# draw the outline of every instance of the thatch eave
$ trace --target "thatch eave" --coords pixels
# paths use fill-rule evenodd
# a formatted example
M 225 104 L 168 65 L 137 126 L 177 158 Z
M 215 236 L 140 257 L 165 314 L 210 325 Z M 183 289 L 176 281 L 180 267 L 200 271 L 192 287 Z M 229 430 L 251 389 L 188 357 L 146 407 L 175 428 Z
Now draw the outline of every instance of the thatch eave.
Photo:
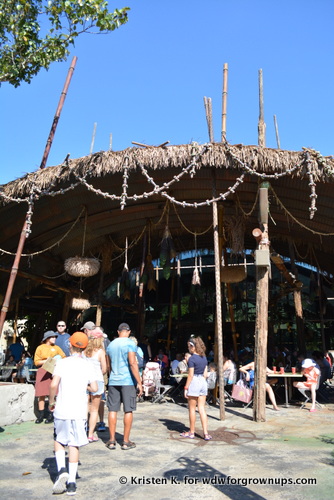
M 125 164 L 129 171 L 137 169 L 140 164 L 150 170 L 157 170 L 169 168 L 181 168 L 187 166 L 193 159 L 192 155 L 201 150 L 204 146 L 190 144 L 185 145 L 158 147 L 134 147 L 115 152 L 111 151 L 102 151 L 80 158 L 67 161 L 60 165 L 46 168 L 26 175 L 3 186 L 3 191 L 6 195 L 14 197 L 26 197 L 34 186 L 41 190 L 48 188 L 52 182 L 56 187 L 63 183 L 76 181 L 78 176 L 90 178 L 99 177 L 124 171 Z M 209 144 L 208 150 L 200 157 L 198 165 L 205 168 L 224 168 L 234 170 L 242 170 L 241 164 L 233 158 L 232 154 L 255 171 L 267 174 L 280 173 L 288 171 L 298 164 L 305 158 L 305 151 L 298 152 L 258 147 L 260 146 L 228 145 L 221 143 Z M 333 181 L 334 175 L 334 161 L 333 157 L 322 158 L 325 163 L 320 163 L 315 151 L 310 150 L 310 170 L 316 181 L 324 182 Z M 303 164 L 289 175 L 293 177 L 306 178 L 306 166 Z

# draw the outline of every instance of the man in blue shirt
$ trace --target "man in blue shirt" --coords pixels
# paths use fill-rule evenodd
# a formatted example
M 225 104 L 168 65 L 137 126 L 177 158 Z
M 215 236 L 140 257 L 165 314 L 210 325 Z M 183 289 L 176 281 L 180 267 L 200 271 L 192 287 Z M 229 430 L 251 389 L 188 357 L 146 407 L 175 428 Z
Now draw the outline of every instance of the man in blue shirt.
M 108 420 L 110 435 L 110 439 L 106 444 L 107 448 L 112 449 L 116 449 L 116 442 L 115 438 L 117 419 L 117 414 L 120 409 L 121 403 L 123 403 L 124 417 L 124 432 L 122 450 L 128 450 L 136 447 L 135 443 L 130 441 L 130 435 L 133 419 L 133 412 L 136 408 L 136 396 L 137 398 L 136 385 L 138 390 L 138 397 L 142 395 L 143 391 L 141 378 L 139 372 L 136 354 L 136 345 L 129 338 L 131 331 L 128 323 L 121 323 L 118 328 L 118 337 L 110 343 L 107 349 L 107 358 L 111 365 L 109 379 L 107 404 L 109 412 L 108 416 Z
M 57 328 L 56 333 L 58 333 L 58 335 L 56 339 L 55 345 L 59 346 L 63 351 L 65 353 L 66 357 L 70 356 L 70 336 L 66 331 L 66 325 L 65 321 L 60 320 L 57 324 Z

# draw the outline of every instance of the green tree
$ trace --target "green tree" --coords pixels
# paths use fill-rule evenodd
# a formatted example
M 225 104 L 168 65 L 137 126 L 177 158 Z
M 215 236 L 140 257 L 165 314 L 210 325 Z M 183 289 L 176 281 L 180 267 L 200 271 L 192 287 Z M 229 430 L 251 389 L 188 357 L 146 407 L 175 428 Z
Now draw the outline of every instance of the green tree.
M 0 0 L 0 82 L 8 82 L 17 88 L 23 81 L 30 83 L 33 77 L 43 68 L 48 69 L 52 62 L 65 61 L 70 53 L 69 49 L 79 35 L 83 33 L 107 33 L 114 30 L 127 22 L 130 8 L 126 7 L 109 12 L 107 1 L 103 0 Z

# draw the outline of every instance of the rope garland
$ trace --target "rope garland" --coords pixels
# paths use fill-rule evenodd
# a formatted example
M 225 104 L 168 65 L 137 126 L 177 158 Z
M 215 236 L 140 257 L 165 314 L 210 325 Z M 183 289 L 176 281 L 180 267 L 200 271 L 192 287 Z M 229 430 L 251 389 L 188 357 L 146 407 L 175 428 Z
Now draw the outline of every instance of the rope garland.
M 295 218 L 283 204 L 280 200 L 271 185 L 270 188 L 278 204 L 291 219 L 297 224 L 304 229 L 312 233 L 313 234 L 321 236 L 334 236 L 334 233 L 324 233 L 316 231 L 306 226 Z
M 30 257 L 38 255 L 46 252 L 50 250 L 61 243 L 68 235 L 72 230 L 78 222 L 82 215 L 85 209 L 85 206 L 81 211 L 76 220 L 75 220 L 70 228 L 58 241 L 47 248 L 40 251 L 35 252 L 27 254 L 26 253 L 22 253 L 23 258 L 24 257 Z M 4 254 L 15 256 L 17 254 L 14 252 L 10 252 L 0 248 L 0 252 Z

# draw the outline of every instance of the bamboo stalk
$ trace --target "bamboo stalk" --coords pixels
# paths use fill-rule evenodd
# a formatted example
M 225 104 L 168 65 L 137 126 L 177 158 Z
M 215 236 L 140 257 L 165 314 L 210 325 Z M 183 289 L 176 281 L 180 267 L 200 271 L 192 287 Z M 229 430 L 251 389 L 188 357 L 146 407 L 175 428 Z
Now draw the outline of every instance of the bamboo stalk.
M 209 140 L 212 144 L 214 141 L 214 136 L 212 118 L 212 102 L 211 98 L 205 97 L 204 98 L 204 104 L 208 129 L 209 139 Z
M 260 69 L 259 72 L 259 110 L 258 131 L 258 145 L 262 147 L 265 147 L 266 143 L 266 139 L 265 134 L 266 127 L 264 119 L 264 108 L 263 87 L 263 78 L 262 69 Z
M 213 226 L 214 248 L 215 270 L 215 279 L 216 301 L 216 326 L 218 350 L 218 370 L 219 376 L 220 420 L 225 420 L 224 388 L 223 363 L 223 339 L 222 316 L 221 286 L 220 270 L 221 262 L 219 247 L 219 236 L 218 231 L 219 227 L 217 202 L 215 200 L 212 205 L 213 215 Z M 214 199 L 216 196 L 216 175 L 214 170 L 212 170 L 213 182 L 212 193 Z
M 278 125 L 276 115 L 274 115 L 274 122 L 276 138 L 277 148 L 280 149 L 280 141 L 278 129 Z
M 94 153 L 93 152 L 95 140 L 97 125 L 96 121 L 94 124 L 92 137 L 90 149 L 90 154 Z
M 221 140 L 222 142 L 226 141 L 226 129 L 227 107 L 227 100 L 228 78 L 228 64 L 224 62 L 223 73 L 223 83 L 222 104 L 222 125 Z

